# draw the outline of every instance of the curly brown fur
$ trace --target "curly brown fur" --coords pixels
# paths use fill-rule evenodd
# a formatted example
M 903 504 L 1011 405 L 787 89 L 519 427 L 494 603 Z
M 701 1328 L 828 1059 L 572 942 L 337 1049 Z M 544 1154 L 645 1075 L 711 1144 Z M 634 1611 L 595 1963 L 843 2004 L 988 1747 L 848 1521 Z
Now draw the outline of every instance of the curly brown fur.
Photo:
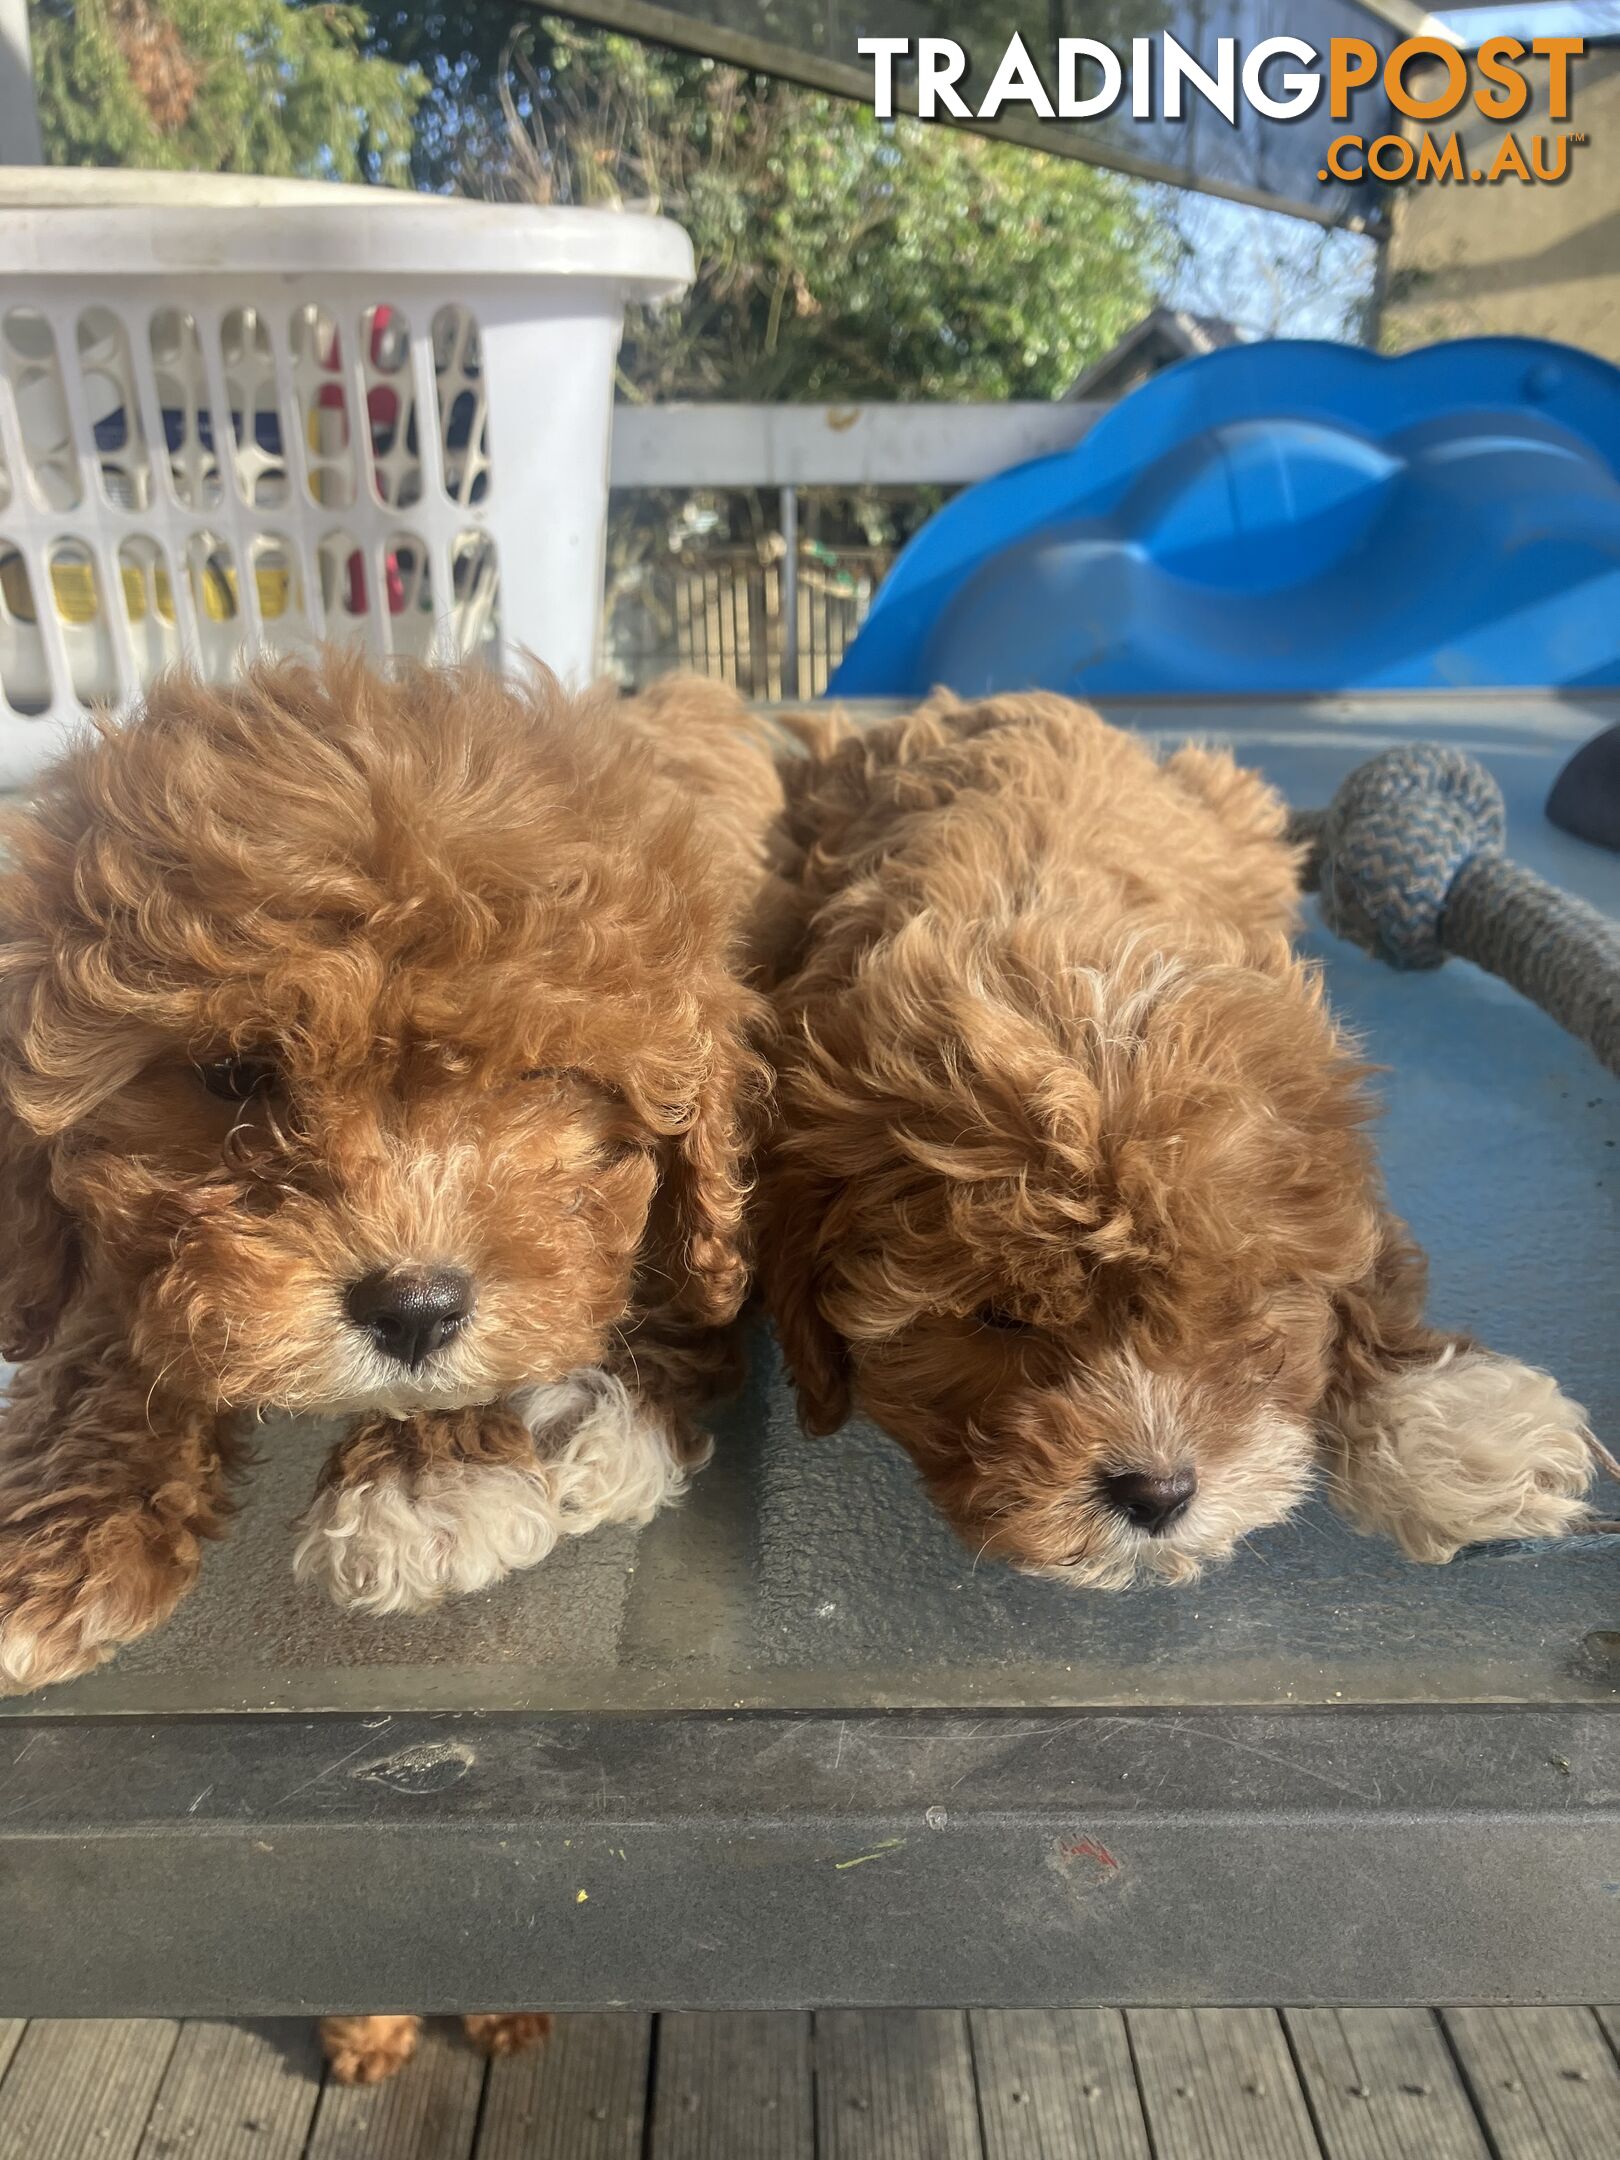
M 408 2015 L 332 2016 L 320 2021 L 320 2038 L 333 2076 L 339 2083 L 365 2085 L 381 2082 L 397 2073 L 414 2055 L 420 2038 L 421 2018 Z M 547 2013 L 467 2014 L 461 2021 L 468 2038 L 482 2053 L 501 2058 L 542 2045 L 553 2030 L 553 2018 Z
M 745 979 L 757 895 L 772 889 L 780 794 L 767 745 L 727 691 L 670 685 L 638 708 L 603 694 L 569 700 L 544 676 L 514 688 L 477 669 L 376 675 L 351 656 L 315 664 L 267 663 L 229 691 L 170 678 L 128 723 L 87 732 L 7 828 L 0 892 L 0 1167 L 13 1210 L 0 1266 L 0 1340 L 40 1363 L 13 1396 L 0 1437 L 0 1688 L 64 1678 L 166 1615 L 225 1519 L 229 1415 L 270 1408 L 371 1418 L 371 1450 L 339 1452 L 316 1507 L 343 1500 L 383 1546 L 400 1537 L 422 1475 L 420 1419 L 454 1418 L 458 1490 L 443 1485 L 395 1586 L 401 1604 L 490 1579 L 569 1533 L 672 1497 L 703 1450 L 692 1413 L 725 1361 L 716 1336 L 744 1297 L 749 1149 L 769 1077 L 753 1041 L 763 1007 Z M 471 1277 L 471 1314 L 422 1364 L 407 1364 L 349 1315 L 349 1288 L 376 1270 L 447 1268 Z M 304 1561 L 343 1595 L 331 1557 L 315 1523 Z
M 150 1378 L 130 1361 L 125 1343 L 108 1337 L 86 1314 L 16 1377 L 6 1414 L 9 1431 L 45 1436 L 43 1448 L 7 1446 L 0 1454 L 0 1685 L 27 1687 L 61 1672 L 96 1663 L 167 1615 L 196 1578 L 205 1540 L 221 1535 L 231 1510 L 227 1481 L 242 1459 L 227 1422 L 202 1406 L 180 1406 L 155 1425 L 149 1418 Z
M 1165 759 L 1066 700 L 1029 694 L 966 707 L 947 697 L 864 734 L 824 723 L 786 770 L 789 838 L 803 852 L 804 944 L 777 996 L 779 1105 L 760 1246 L 768 1293 L 811 1431 L 830 1431 L 857 1405 L 906 1445 L 936 1502 L 971 1546 L 1105 1588 L 1148 1574 L 1183 1581 L 1301 1498 L 1322 1435 L 1348 1511 L 1433 1559 L 1470 1537 L 1568 1526 L 1587 1478 L 1579 1413 L 1539 1377 L 1425 1326 L 1422 1259 L 1387 1213 L 1369 1140 L 1362 1066 L 1330 1022 L 1316 973 L 1290 953 L 1298 865 L 1277 797 L 1223 753 L 1189 747 Z M 1428 1522 L 1401 1481 L 1431 1411 L 1442 1431 L 1417 1478 L 1436 1502 Z M 1481 1389 L 1499 1394 L 1485 1439 L 1465 1429 Z
M 344 2085 L 373 2085 L 392 2077 L 412 2059 L 420 2042 L 422 2018 L 410 2014 L 331 2016 L 320 2020 L 319 2031 L 322 2048 L 334 2079 Z
M 500 2058 L 527 2051 L 544 2043 L 552 2032 L 554 2021 L 549 2013 L 508 2013 L 504 2014 L 466 2014 L 462 2021 L 467 2036 L 480 2051 L 492 2057 Z

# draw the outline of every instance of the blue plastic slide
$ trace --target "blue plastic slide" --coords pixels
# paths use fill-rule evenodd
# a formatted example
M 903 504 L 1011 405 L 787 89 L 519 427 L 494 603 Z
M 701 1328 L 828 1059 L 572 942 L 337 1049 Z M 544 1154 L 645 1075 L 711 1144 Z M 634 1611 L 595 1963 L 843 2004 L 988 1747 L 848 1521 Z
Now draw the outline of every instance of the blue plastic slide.
M 1072 450 L 1028 463 L 967 490 L 930 521 L 900 557 L 830 687 L 837 696 L 919 695 L 942 683 L 968 695 L 1033 686 L 1086 695 L 1297 693 L 1480 685 L 1620 687 L 1620 369 L 1569 347 L 1533 339 L 1495 338 L 1435 345 L 1392 360 L 1331 343 L 1283 341 L 1226 349 L 1174 366 L 1124 399 Z

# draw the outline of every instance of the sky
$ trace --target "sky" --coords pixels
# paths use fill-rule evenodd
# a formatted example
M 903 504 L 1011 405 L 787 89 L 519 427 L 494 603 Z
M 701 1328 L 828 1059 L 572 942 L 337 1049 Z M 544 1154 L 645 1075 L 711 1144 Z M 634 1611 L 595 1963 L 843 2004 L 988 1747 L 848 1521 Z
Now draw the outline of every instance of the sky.
M 1497 33 L 1527 37 L 1578 35 L 1587 36 L 1620 35 L 1620 0 L 1544 0 L 1539 4 L 1500 4 L 1460 8 L 1441 7 L 1432 11 L 1439 20 L 1470 44 Z
M 1176 217 L 1193 248 L 1164 295 L 1169 304 L 1231 319 L 1252 335 L 1285 334 L 1308 337 L 1342 337 L 1353 328 L 1353 306 L 1370 293 L 1375 259 L 1374 243 L 1346 232 L 1323 235 L 1304 221 L 1203 197 L 1183 199 Z M 1437 19 L 1469 44 L 1498 33 L 1522 36 L 1620 36 L 1620 0 L 1542 0 L 1540 5 L 1520 3 L 1432 10 Z

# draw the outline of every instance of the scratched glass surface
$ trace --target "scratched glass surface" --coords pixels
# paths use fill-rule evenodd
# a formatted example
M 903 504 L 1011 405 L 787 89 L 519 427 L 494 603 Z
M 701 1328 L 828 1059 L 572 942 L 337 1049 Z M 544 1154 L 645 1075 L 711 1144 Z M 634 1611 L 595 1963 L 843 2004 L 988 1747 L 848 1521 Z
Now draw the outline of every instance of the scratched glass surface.
M 874 1707 L 1581 1701 L 1611 1699 L 1620 1680 L 1620 1537 L 1473 1551 L 1436 1570 L 1348 1532 L 1319 1501 L 1193 1587 L 1103 1595 L 1025 1579 L 960 1547 L 932 1513 L 900 1451 L 861 1424 L 825 1442 L 800 1435 L 770 1336 L 756 1329 L 747 1390 L 718 1420 L 716 1457 L 682 1506 L 640 1532 L 619 1528 L 567 1543 L 536 1570 L 427 1615 L 370 1619 L 343 1616 L 291 1578 L 294 1525 L 331 1434 L 266 1423 L 243 1515 L 169 1625 L 74 1685 L 0 1704 L 0 1713 L 75 1709 L 136 1715 L 253 1709 Z M 1432 1254 L 1434 1315 L 1557 1374 L 1611 1444 L 1620 1439 L 1620 1362 L 1614 1350 L 1613 1301 L 1620 1270 L 1620 1082 L 1508 988 L 1457 962 L 1435 974 L 1395 975 L 1313 925 L 1304 943 L 1324 960 L 1334 1003 L 1386 1070 L 1381 1144 L 1393 1198 Z M 1227 739 L 1300 805 L 1325 802 L 1347 769 L 1387 742 L 1425 734 L 1464 741 L 1494 769 L 1507 795 L 1513 853 L 1620 916 L 1620 860 L 1555 832 L 1540 815 L 1548 785 L 1571 748 L 1614 717 L 1601 707 L 1488 692 L 1469 701 L 1360 699 L 1307 709 L 1273 704 L 1263 723 L 1224 707 L 1108 708 L 1170 739 Z M 1620 1491 L 1600 1492 L 1604 1513 L 1620 1516 Z

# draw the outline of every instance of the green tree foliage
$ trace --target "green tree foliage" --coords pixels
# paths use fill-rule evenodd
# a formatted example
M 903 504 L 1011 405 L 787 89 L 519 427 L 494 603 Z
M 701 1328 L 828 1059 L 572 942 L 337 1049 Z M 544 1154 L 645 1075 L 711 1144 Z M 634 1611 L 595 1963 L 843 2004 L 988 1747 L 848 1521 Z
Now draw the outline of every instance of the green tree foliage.
M 508 132 L 500 95 L 508 47 L 518 29 L 534 41 L 538 53 L 549 50 L 549 38 L 533 8 L 519 0 L 373 0 L 365 7 L 367 52 L 418 72 L 426 88 L 416 112 L 411 162 L 415 186 L 428 191 L 487 192 L 488 176 L 500 172 L 508 153 Z M 322 0 L 292 0 L 296 6 L 320 5 Z
M 359 5 L 289 7 L 272 0 L 34 0 L 32 34 L 46 157 L 57 164 L 121 166 L 409 183 L 414 112 L 426 86 L 417 71 L 368 48 L 369 16 Z
M 1057 395 L 1151 305 L 1158 246 L 1138 188 L 1110 173 L 936 125 L 878 122 L 868 107 L 618 38 L 551 27 L 549 60 L 522 84 L 530 134 L 519 166 L 533 190 L 576 200 L 647 200 L 687 227 L 698 258 L 698 279 L 686 307 L 643 318 L 627 337 L 623 372 L 641 395 L 794 399 L 827 397 L 994 398 Z
M 424 67 L 432 85 L 417 134 L 417 170 L 422 181 L 543 200 L 646 205 L 678 220 L 693 237 L 699 275 L 686 305 L 631 322 L 621 373 L 629 394 L 651 398 L 1036 397 L 1057 394 L 1150 305 L 1169 257 L 1145 189 L 1108 172 L 941 126 L 878 122 L 869 108 L 707 60 L 535 15 L 522 5 L 413 6 L 399 0 L 371 12 L 372 51 Z

